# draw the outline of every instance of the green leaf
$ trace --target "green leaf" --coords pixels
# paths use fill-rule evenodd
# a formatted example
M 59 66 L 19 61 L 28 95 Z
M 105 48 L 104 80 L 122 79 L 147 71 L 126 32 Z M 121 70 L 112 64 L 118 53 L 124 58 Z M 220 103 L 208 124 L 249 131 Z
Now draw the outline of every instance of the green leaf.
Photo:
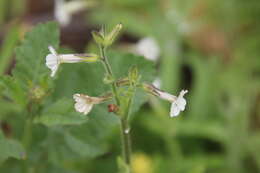
M 87 144 L 85 140 L 83 143 L 83 141 L 78 139 L 70 134 L 66 133 L 68 134 L 65 134 L 65 140 L 67 144 L 71 149 L 74 152 L 80 156 L 85 157 L 94 157 L 104 153 L 105 152 L 99 149 L 100 145 L 94 145 L 90 140 Z
M 25 151 L 22 145 L 17 141 L 12 139 L 6 139 L 1 130 L 0 132 L 0 154 L 1 152 L 0 158 L 0 162 L 2 162 L 7 159 L 11 157 L 13 158 L 20 159 L 25 159 Z
M 13 25 L 10 30 L 5 37 L 4 43 L 1 45 L 3 45 L 0 50 L 0 58 L 1 56 L 0 63 L 0 74 L 3 74 L 7 69 L 7 68 L 10 64 L 12 60 L 13 50 L 17 43 L 18 43 L 19 39 L 19 26 L 15 25 Z
M 85 115 L 77 113 L 74 109 L 73 106 L 73 101 L 71 97 L 71 99 L 67 99 L 65 98 L 53 103 L 52 103 L 48 106 L 45 107 L 40 116 L 37 116 L 34 120 L 35 123 L 41 123 L 47 126 L 62 125 L 72 125 L 79 124 L 83 123 L 87 121 L 87 117 Z
M 0 85 L 3 89 L 3 90 L 2 94 L 8 97 L 14 101 L 14 102 L 23 107 L 27 104 L 26 93 L 24 89 L 22 88 L 21 87 L 16 79 L 8 76 L 3 76 L 1 77 L 0 78 Z
M 26 34 L 21 46 L 16 49 L 16 55 L 17 63 L 15 68 L 13 71 L 13 76 L 19 80 L 20 84 L 26 88 L 29 82 L 33 82 L 33 85 L 37 85 L 45 75 L 49 75 L 50 71 L 45 64 L 45 58 L 48 53 L 49 55 L 48 46 L 51 45 L 57 48 L 59 43 L 59 32 L 57 24 L 52 22 L 44 24 L 40 24 L 31 31 Z
M 23 107 L 28 103 L 30 95 L 34 88 L 39 88 L 44 91 L 43 95 L 47 94 L 49 87 L 52 81 L 46 79 L 50 72 L 45 63 L 45 56 L 49 53 L 48 48 L 49 45 L 54 45 L 52 46 L 57 47 L 59 43 L 59 32 L 57 24 L 50 22 L 45 24 L 41 24 L 35 27 L 32 31 L 27 33 L 21 45 L 15 50 L 16 56 L 16 65 L 12 73 L 12 77 L 1 77 L 0 81 L 0 85 L 4 86 L 4 94 L 15 102 Z

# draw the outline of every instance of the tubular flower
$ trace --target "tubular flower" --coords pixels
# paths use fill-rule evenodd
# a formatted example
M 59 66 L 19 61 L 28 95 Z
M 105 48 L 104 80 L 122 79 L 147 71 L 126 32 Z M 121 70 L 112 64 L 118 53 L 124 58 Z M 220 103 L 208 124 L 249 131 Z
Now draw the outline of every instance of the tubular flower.
M 153 86 L 154 85 L 145 84 L 144 87 L 144 89 L 152 94 L 157 96 L 172 103 L 171 106 L 170 113 L 170 117 L 178 116 L 180 112 L 185 110 L 186 102 L 185 98 L 184 100 L 184 95 L 189 91 L 187 90 L 183 90 L 180 92 L 178 97 L 161 90 Z
M 95 104 L 99 104 L 110 99 L 112 95 L 110 94 L 105 96 L 99 97 L 92 97 L 87 95 L 81 94 L 74 94 L 73 97 L 75 101 L 76 102 L 74 106 L 76 111 L 81 113 L 85 114 L 85 115 L 89 113 Z
M 70 63 L 87 62 L 94 62 L 98 60 L 98 56 L 94 54 L 58 54 L 55 49 L 51 46 L 48 47 L 51 54 L 46 55 L 46 65 L 50 70 L 51 68 L 52 74 L 51 72 L 51 77 L 55 77 L 54 76 L 56 73 L 60 64 L 63 63 Z

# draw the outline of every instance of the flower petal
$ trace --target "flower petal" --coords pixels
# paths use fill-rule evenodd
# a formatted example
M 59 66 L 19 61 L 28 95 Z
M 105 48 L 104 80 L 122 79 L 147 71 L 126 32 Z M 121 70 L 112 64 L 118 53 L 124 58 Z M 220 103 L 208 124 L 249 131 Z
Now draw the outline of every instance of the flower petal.
M 58 56 L 57 58 L 57 56 L 52 54 L 48 54 L 46 57 L 46 65 L 50 70 L 51 68 L 52 74 L 51 72 L 51 77 L 53 77 L 57 71 L 59 66 Z
M 46 66 L 51 69 L 55 66 L 59 65 L 58 64 L 58 60 L 56 56 L 52 54 L 48 54 L 46 57 Z
M 58 69 L 58 67 L 59 65 L 56 66 L 51 69 L 52 73 L 51 71 L 51 77 L 54 77 Z
M 181 110 L 180 109 L 176 103 L 174 101 L 171 106 L 170 115 L 170 117 L 178 116 Z
M 182 97 L 189 91 L 185 90 L 182 90 L 179 95 L 177 99 L 176 100 L 172 102 L 170 114 L 171 117 L 176 116 L 180 113 L 180 112 L 185 110 L 186 102 L 186 100 Z
M 85 115 L 89 113 L 91 110 L 94 104 L 92 103 L 88 103 L 86 99 L 86 96 L 82 94 L 74 94 L 73 97 L 76 102 L 74 106 L 74 107 L 77 112 L 84 113 Z
M 58 54 L 55 49 L 51 46 L 48 46 L 48 48 L 51 53 L 52 54 L 56 56 L 58 56 Z
M 185 108 L 186 104 L 186 100 L 185 99 L 181 97 L 182 98 L 178 98 L 176 101 L 176 103 L 182 112 Z

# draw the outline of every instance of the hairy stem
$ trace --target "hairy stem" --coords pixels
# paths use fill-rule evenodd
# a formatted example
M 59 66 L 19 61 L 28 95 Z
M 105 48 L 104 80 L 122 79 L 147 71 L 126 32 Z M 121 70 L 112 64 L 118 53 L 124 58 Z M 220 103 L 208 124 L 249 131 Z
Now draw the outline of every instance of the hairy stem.
M 22 138 L 23 146 L 26 148 L 24 149 L 28 149 L 30 145 L 31 141 L 32 133 L 31 135 L 32 131 L 32 118 L 30 118 L 26 120 L 23 134 L 23 140 Z
M 114 78 L 114 77 L 111 66 L 110 65 L 106 56 L 106 51 L 104 47 L 100 47 L 101 56 L 102 60 L 102 62 L 106 71 L 108 74 L 109 75 L 113 78 Z M 117 91 L 117 87 L 115 82 L 114 81 L 111 85 L 112 90 L 115 97 L 116 102 L 119 107 L 120 105 L 120 101 L 119 96 Z
M 24 130 L 23 132 L 22 143 L 26 151 L 27 155 L 27 159 L 23 161 L 22 166 L 23 171 L 24 173 L 28 173 L 29 171 L 28 172 L 29 167 L 28 160 L 28 153 L 29 153 L 28 151 L 30 147 L 32 135 L 32 131 L 33 119 L 31 109 L 28 109 L 28 117 L 25 122 Z
M 130 130 L 128 125 L 128 121 L 124 118 L 121 118 L 121 142 L 123 146 L 122 147 L 122 151 L 123 157 L 125 161 L 126 164 L 130 165 L 131 159 L 131 143 Z
M 125 115 L 119 118 L 122 120 L 120 122 L 121 128 L 121 135 L 122 151 L 122 155 L 126 164 L 130 167 L 131 155 L 131 147 L 130 132 L 128 120 L 128 118 L 127 118 L 130 111 L 130 104 L 127 108 L 127 110 L 123 111 Z M 108 75 L 114 79 L 114 77 L 112 69 L 110 65 L 106 56 L 106 52 L 104 47 L 101 46 L 100 49 L 102 62 L 106 71 Z M 112 91 L 115 97 L 116 104 L 120 107 L 120 99 L 118 93 L 117 86 L 115 82 L 114 81 L 111 85 Z M 130 103 L 131 105 L 131 100 Z

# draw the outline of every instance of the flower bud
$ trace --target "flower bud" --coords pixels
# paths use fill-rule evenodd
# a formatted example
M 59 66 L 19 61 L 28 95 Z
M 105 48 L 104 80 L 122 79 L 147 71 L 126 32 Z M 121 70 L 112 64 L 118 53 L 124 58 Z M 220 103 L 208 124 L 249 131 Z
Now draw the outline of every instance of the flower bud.
M 103 80 L 104 83 L 106 84 L 110 84 L 114 82 L 114 78 L 110 75 L 106 74 Z
M 139 79 L 139 75 L 138 71 L 137 66 L 133 66 L 129 69 L 128 76 L 129 80 L 131 84 L 136 84 L 137 83 Z
M 93 31 L 91 32 L 93 37 L 95 41 L 98 45 L 104 45 L 104 37 L 101 33 L 96 31 Z
M 121 24 L 117 24 L 109 34 L 105 37 L 105 41 L 104 45 L 107 47 L 111 45 L 111 43 L 112 45 L 114 41 L 120 32 L 122 28 L 122 24 L 120 23 Z
M 126 77 L 127 78 L 123 78 L 119 79 L 115 82 L 117 87 L 129 85 L 130 83 L 129 79 Z

